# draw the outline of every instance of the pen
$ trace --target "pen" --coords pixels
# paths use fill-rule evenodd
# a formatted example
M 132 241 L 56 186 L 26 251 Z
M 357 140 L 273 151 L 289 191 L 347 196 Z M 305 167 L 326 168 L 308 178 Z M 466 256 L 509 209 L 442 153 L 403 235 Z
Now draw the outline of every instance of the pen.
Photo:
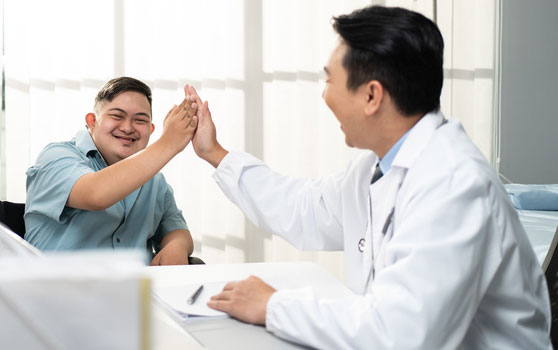
M 201 293 L 203 289 L 203 285 L 200 285 L 196 290 L 190 297 L 187 301 L 188 304 L 193 304 L 197 299 Z

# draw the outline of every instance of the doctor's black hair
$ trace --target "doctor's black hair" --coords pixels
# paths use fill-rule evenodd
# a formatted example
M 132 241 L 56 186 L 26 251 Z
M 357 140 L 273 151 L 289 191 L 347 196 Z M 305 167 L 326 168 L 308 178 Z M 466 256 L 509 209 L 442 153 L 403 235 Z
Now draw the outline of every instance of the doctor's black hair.
M 104 84 L 104 86 L 100 89 L 95 98 L 95 102 L 94 107 L 95 113 L 98 113 L 104 101 L 110 102 L 120 94 L 124 92 L 131 91 L 137 92 L 144 95 L 147 99 L 149 103 L 151 113 L 152 103 L 152 93 L 150 88 L 143 82 L 137 79 L 129 77 L 119 77 L 110 80 Z
M 379 6 L 371 6 L 333 18 L 333 27 L 348 47 L 342 64 L 348 73 L 347 88 L 353 91 L 363 84 L 376 79 L 390 95 L 400 112 L 405 115 L 423 114 L 438 110 L 440 106 L 440 97 L 443 81 L 443 53 L 444 45 L 441 33 L 433 22 L 421 14 L 400 8 L 391 8 Z

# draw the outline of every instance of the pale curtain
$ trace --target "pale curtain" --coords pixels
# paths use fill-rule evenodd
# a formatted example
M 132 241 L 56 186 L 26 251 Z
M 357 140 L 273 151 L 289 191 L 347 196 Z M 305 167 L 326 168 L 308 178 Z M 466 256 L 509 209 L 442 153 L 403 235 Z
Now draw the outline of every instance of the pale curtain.
M 2 116 L 2 159 L 1 198 L 13 201 L 25 201 L 25 172 L 46 144 L 54 141 L 69 140 L 84 123 L 84 115 L 91 110 L 95 93 L 105 81 L 115 76 L 128 75 L 141 79 L 152 87 L 155 130 L 152 141 L 160 136 L 163 118 L 170 107 L 181 100 L 183 84 L 192 83 L 209 103 L 222 145 L 231 150 L 245 150 L 263 159 L 277 172 L 302 177 L 319 177 L 341 170 L 358 151 L 347 148 L 337 122 L 320 97 L 323 86 L 322 68 L 337 40 L 329 22 L 331 17 L 367 5 L 371 1 L 273 0 L 150 1 L 146 0 L 40 1 L 4 0 L 4 36 L 5 112 Z M 174 189 L 177 202 L 182 209 L 195 241 L 195 254 L 209 263 L 303 260 L 317 261 L 341 279 L 343 275 L 342 253 L 299 252 L 281 239 L 256 229 L 224 196 L 211 178 L 212 167 L 197 158 L 190 146 L 162 170 Z M 469 133 L 487 157 L 491 156 L 494 1 L 437 1 L 391 1 L 373 2 L 410 8 L 437 19 L 446 41 L 444 87 L 441 108 L 447 115 L 461 119 Z

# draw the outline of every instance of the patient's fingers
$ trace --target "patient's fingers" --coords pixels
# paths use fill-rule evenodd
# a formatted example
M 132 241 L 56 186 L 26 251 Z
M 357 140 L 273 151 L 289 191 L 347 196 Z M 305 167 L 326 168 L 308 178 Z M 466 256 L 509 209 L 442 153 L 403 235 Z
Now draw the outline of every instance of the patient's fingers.
M 174 105 L 168 112 L 164 119 L 163 123 L 165 123 L 173 112 L 177 107 L 177 105 Z
M 198 119 L 196 115 L 192 116 L 190 121 L 187 127 L 186 128 L 194 129 L 194 131 L 197 127 L 197 125 Z

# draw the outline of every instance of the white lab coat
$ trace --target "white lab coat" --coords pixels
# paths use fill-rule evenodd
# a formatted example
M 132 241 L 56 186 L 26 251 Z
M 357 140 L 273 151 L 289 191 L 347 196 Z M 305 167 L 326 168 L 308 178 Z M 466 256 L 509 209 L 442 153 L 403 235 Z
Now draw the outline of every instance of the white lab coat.
M 371 152 L 366 152 L 352 162 L 344 172 L 319 180 L 307 180 L 281 176 L 273 172 L 258 159 L 243 153 L 231 153 L 225 157 L 214 174 L 215 179 L 229 199 L 239 206 L 256 225 L 281 236 L 300 249 L 345 251 L 346 283 L 354 293 L 351 297 L 339 299 L 318 299 L 312 288 L 279 291 L 273 294 L 267 305 L 266 328 L 280 337 L 319 348 L 338 349 L 382 349 L 389 348 L 416 349 L 494 348 L 501 349 L 549 349 L 550 310 L 546 283 L 539 264 L 516 214 L 496 174 L 467 136 L 459 122 L 454 120 L 442 125 L 443 115 L 432 113 L 423 117 L 411 131 L 394 160 L 391 169 L 378 181 L 370 186 L 373 167 L 378 158 Z M 394 206 L 394 217 L 382 234 L 389 213 Z M 358 241 L 365 237 L 364 252 L 358 250 Z M 369 199 L 373 210 L 369 216 Z

